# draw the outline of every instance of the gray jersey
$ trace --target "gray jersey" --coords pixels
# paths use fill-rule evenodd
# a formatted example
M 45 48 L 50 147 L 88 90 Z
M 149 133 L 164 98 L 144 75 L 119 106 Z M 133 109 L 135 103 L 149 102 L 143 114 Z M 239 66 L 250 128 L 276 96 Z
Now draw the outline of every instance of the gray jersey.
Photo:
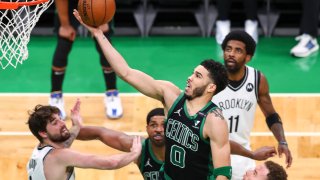
M 35 147 L 33 151 L 32 155 L 28 163 L 27 164 L 27 169 L 29 180 L 45 180 L 44 167 L 44 160 L 46 156 L 50 153 L 52 149 L 55 149 L 51 146 L 46 146 L 42 147 Z M 67 179 L 68 180 L 74 180 L 75 178 L 75 176 L 73 168 L 72 168 Z

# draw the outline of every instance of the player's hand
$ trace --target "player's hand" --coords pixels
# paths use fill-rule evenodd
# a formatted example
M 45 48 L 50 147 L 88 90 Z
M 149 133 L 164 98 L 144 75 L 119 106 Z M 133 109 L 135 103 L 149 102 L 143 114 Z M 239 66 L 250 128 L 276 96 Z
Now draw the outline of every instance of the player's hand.
M 282 153 L 284 153 L 286 157 L 286 162 L 287 166 L 286 166 L 287 168 L 291 167 L 291 166 L 293 159 L 290 151 L 288 147 L 288 145 L 280 144 L 278 146 L 278 153 L 280 158 L 282 157 Z
M 132 147 L 131 147 L 130 151 L 134 153 L 136 157 L 136 158 L 140 156 L 142 148 L 141 139 L 139 136 L 135 136 L 133 139 Z
M 276 155 L 277 153 L 275 147 L 268 146 L 264 146 L 260 148 L 259 148 L 253 152 L 253 159 L 255 160 L 259 160 L 259 161 L 263 160 L 267 160 L 267 159 Z
M 82 125 L 82 118 L 80 114 L 80 108 L 81 102 L 79 98 L 78 98 L 74 106 L 71 110 L 71 117 L 72 125 L 74 126 L 78 126 L 80 129 Z
M 104 32 L 108 32 L 109 30 L 109 25 L 107 22 L 106 24 L 100 25 L 98 28 L 102 30 Z
M 81 18 L 77 10 L 75 9 L 74 8 L 73 13 L 74 15 L 77 20 L 85 27 L 90 31 L 93 36 L 97 33 L 101 32 L 100 33 L 103 31 L 101 29 L 90 26 L 84 23 Z
M 70 25 L 66 25 L 64 26 L 60 26 L 59 29 L 59 36 L 60 36 L 67 39 L 71 41 L 75 41 L 74 40 L 76 36 L 76 30 Z

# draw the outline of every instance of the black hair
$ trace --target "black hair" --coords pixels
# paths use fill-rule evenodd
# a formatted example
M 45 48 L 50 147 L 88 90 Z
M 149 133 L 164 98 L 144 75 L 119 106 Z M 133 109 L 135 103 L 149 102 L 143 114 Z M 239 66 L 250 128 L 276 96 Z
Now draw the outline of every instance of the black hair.
M 238 30 L 230 32 L 227 36 L 226 36 L 221 45 L 221 46 L 223 50 L 224 51 L 227 45 L 228 41 L 233 40 L 235 40 L 240 41 L 244 43 L 246 47 L 245 46 L 247 54 L 253 56 L 255 52 L 256 46 L 256 42 L 254 40 L 247 32 L 239 30 Z
M 150 121 L 153 116 L 164 116 L 164 108 L 156 108 L 152 110 L 148 113 L 146 120 L 146 121 L 148 125 Z
M 39 132 L 44 131 L 46 131 L 46 127 L 49 121 L 52 120 L 53 116 L 53 114 L 59 114 L 60 112 L 58 108 L 53 106 L 49 106 L 37 105 L 34 109 L 33 111 L 29 111 L 29 116 L 27 124 L 29 125 L 29 128 L 33 135 L 42 143 L 43 141 L 42 137 L 39 134 Z
M 214 94 L 216 94 L 223 90 L 224 90 L 228 83 L 228 79 L 227 72 L 225 68 L 221 63 L 211 59 L 208 59 L 203 61 L 199 64 L 201 65 L 209 71 L 209 78 L 213 81 L 217 88 Z

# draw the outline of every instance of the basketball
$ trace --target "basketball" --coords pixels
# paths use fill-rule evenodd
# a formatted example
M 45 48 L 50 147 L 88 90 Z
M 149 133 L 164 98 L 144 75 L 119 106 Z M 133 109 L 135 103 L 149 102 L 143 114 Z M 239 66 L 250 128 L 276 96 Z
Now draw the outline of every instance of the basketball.
M 85 24 L 92 26 L 97 27 L 110 21 L 113 17 L 115 13 L 116 6 L 115 4 L 115 0 L 79 0 L 78 3 L 78 9 L 77 7 L 80 16 Z

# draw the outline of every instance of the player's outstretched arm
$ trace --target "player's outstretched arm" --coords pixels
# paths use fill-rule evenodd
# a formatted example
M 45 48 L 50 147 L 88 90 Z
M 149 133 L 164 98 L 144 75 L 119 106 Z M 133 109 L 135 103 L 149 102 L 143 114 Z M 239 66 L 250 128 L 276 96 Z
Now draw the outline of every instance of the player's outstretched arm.
M 63 167 L 74 167 L 85 168 L 102 169 L 106 170 L 117 169 L 127 165 L 137 159 L 140 155 L 142 147 L 140 137 L 134 137 L 130 153 L 117 154 L 109 156 L 100 156 L 80 153 L 67 148 L 61 149 L 56 149 L 51 153 L 48 156 L 46 161 L 57 164 Z
M 104 143 L 105 144 L 111 147 L 121 151 L 129 152 L 132 145 L 133 140 L 134 136 L 130 136 L 122 132 L 118 131 L 117 131 L 103 127 L 97 126 L 82 126 L 81 129 L 77 139 L 82 140 L 92 140 L 97 139 Z
M 285 137 L 283 125 L 280 117 L 277 112 L 276 112 L 271 99 L 269 92 L 269 86 L 266 78 L 261 72 L 261 79 L 259 89 L 259 98 L 258 102 L 259 106 L 266 118 L 266 122 L 269 128 L 270 129 L 277 140 L 279 144 L 278 147 L 278 154 L 280 158 L 284 152 L 284 155 L 285 153 L 286 159 L 287 168 L 291 166 L 293 159 L 287 142 Z
M 261 161 L 262 160 L 266 160 L 271 157 L 273 157 L 276 153 L 276 151 L 274 147 L 269 146 L 265 146 L 261 147 L 254 151 L 251 151 L 245 148 L 238 143 L 234 141 L 230 140 L 231 154 L 239 155 L 250 158 L 252 159 Z
M 172 84 L 166 81 L 158 81 L 154 79 L 150 76 L 138 70 L 130 68 L 125 60 L 117 50 L 115 49 L 104 35 L 101 29 L 88 26 L 88 25 L 84 24 L 77 10 L 74 10 L 74 14 L 78 21 L 88 29 L 97 40 L 106 58 L 116 74 L 122 79 L 130 84 L 142 93 L 150 97 L 154 98 L 163 102 L 165 97 L 167 93 L 176 95 L 174 99 L 178 96 L 180 92 L 179 88 Z
M 222 114 L 221 110 L 217 109 L 208 114 L 204 127 L 204 138 L 209 137 L 210 139 L 210 143 L 213 161 L 213 166 L 215 167 L 214 172 L 214 176 L 215 176 L 217 180 L 224 179 L 231 179 L 230 150 L 229 137 L 227 124 L 222 115 Z
M 70 129 L 70 135 L 69 139 L 64 142 L 64 147 L 70 147 L 71 145 L 78 135 L 80 131 L 82 124 L 82 118 L 80 114 L 80 106 L 81 104 L 80 99 L 77 99 L 75 104 L 73 108 L 71 110 L 71 115 L 72 127 Z

